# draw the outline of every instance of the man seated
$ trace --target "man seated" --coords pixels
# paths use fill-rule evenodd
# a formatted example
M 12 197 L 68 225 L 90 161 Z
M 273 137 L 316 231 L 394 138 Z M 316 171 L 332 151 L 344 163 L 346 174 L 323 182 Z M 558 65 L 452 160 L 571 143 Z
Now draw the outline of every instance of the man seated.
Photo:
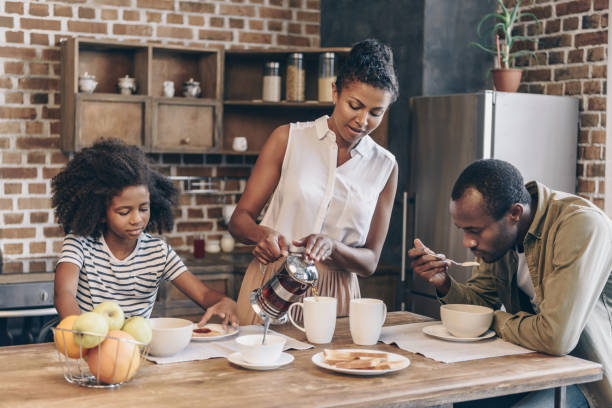
M 471 278 L 464 284 L 456 282 L 447 272 L 450 262 L 442 259 L 417 239 L 408 253 L 413 271 L 434 286 L 442 303 L 470 303 L 495 308 L 493 327 L 498 336 L 505 340 L 537 351 L 555 355 L 571 354 L 578 357 L 601 363 L 605 369 L 602 381 L 567 388 L 568 407 L 586 406 L 585 396 L 591 407 L 612 407 L 612 220 L 592 203 L 578 196 L 553 190 L 538 182 L 523 183 L 522 175 L 514 166 L 501 160 L 483 159 L 470 164 L 457 179 L 451 195 L 450 212 L 456 226 L 463 231 L 463 244 L 480 260 L 480 266 L 474 268 Z M 552 398 L 553 392 L 529 393 L 518 406 L 552 406 L 533 401 L 528 405 L 527 400 L 535 398 Z

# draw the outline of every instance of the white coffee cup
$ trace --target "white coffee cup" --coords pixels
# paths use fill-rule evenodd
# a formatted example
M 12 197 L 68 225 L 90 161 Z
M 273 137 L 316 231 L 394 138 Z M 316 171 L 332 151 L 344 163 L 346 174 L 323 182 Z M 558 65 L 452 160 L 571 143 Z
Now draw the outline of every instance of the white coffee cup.
M 248 147 L 248 145 L 246 137 L 238 136 L 233 139 L 232 146 L 233 150 L 238 151 L 246 151 Z
M 385 304 L 382 300 L 366 298 L 352 299 L 349 306 L 349 323 L 351 336 L 355 344 L 360 345 L 373 345 L 377 343 L 380 336 L 381 330 L 386 317 L 387 309 Z
M 318 298 L 312 297 L 303 298 L 303 302 L 293 303 L 289 308 L 287 312 L 290 320 L 293 325 L 300 330 L 306 333 L 306 336 L 309 342 L 317 344 L 326 344 L 331 342 L 334 332 L 336 323 L 337 299 L 333 297 L 328 297 L 318 296 Z M 291 315 L 293 307 L 301 307 L 303 311 L 304 328 L 296 323 Z

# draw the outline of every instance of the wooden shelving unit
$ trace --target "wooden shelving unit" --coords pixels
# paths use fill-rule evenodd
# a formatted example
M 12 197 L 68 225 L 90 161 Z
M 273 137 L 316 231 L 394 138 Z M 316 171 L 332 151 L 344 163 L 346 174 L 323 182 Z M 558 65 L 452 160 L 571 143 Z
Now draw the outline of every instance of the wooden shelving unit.
M 349 53 L 349 48 L 320 48 L 273 50 L 242 50 L 230 51 L 150 44 L 115 42 L 91 39 L 71 38 L 62 43 L 61 111 L 62 121 L 61 147 L 65 151 L 78 151 L 102 137 L 115 137 L 140 146 L 147 152 L 166 153 L 206 153 L 257 155 L 271 132 L 280 125 L 292 122 L 311 121 L 325 114 L 331 115 L 333 108 L 332 102 L 318 102 L 318 58 L 322 52 L 335 52 L 338 68 Z M 305 102 L 286 102 L 285 94 L 286 61 L 289 53 L 300 52 L 304 55 L 305 83 Z M 279 61 L 282 86 L 281 102 L 262 102 L 263 67 L 266 61 Z M 137 89 L 135 95 L 123 95 L 118 92 L 117 80 L 127 75 L 136 79 Z M 78 78 L 86 73 L 95 76 L 98 84 L 93 94 L 79 93 Z M 192 79 L 199 82 L 203 92 L 200 98 L 187 98 L 182 96 L 183 83 Z M 383 146 L 387 145 L 387 118 L 372 136 Z M 248 150 L 244 152 L 232 151 L 232 140 L 239 136 L 247 138 Z M 174 81 L 175 97 L 163 97 L 163 81 Z

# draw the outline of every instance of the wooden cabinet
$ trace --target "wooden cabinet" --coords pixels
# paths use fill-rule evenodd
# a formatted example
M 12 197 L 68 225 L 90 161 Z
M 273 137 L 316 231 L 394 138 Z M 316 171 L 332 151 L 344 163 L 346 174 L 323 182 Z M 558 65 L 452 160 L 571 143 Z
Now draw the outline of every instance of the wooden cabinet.
M 210 49 L 103 41 L 94 39 L 72 38 L 62 42 L 61 109 L 62 129 L 61 146 L 64 151 L 78 151 L 100 138 L 119 138 L 142 147 L 146 152 L 169 153 L 193 153 L 258 154 L 271 132 L 280 125 L 300 121 L 311 121 L 325 114 L 330 115 L 333 109 L 332 102 L 318 102 L 318 59 L 323 52 L 335 52 L 336 67 L 343 65 L 350 48 L 330 48 L 274 50 L 246 50 L 226 51 Z M 289 53 L 302 52 L 305 75 L 305 102 L 287 102 L 285 96 L 286 63 Z M 279 61 L 282 89 L 280 102 L 262 102 L 263 68 L 267 61 Z M 127 75 L 135 79 L 137 88 L 133 95 L 123 95 L 118 92 L 117 81 Z M 87 74 L 94 75 L 98 83 L 92 94 L 79 92 L 79 77 Z M 183 97 L 183 84 L 191 79 L 200 83 L 202 94 L 197 98 Z M 388 120 L 386 116 L 382 123 L 372 135 L 380 145 L 387 147 Z M 234 137 L 246 137 L 248 146 L 247 152 L 236 152 L 231 148 Z M 175 90 L 175 97 L 163 97 L 163 81 L 173 81 Z
M 212 150 L 218 150 L 220 145 L 222 57 L 220 50 L 103 41 L 88 39 L 72 38 L 62 43 L 62 78 L 61 89 L 62 139 L 61 146 L 64 151 L 77 151 L 101 137 L 115 137 L 140 146 L 147 152 L 203 153 Z M 117 80 L 127 75 L 136 79 L 136 92 L 130 96 L 118 93 Z M 199 82 L 202 92 L 200 98 L 187 98 L 182 95 L 183 84 L 191 79 Z M 96 76 L 97 86 L 92 94 L 79 92 L 79 77 L 87 74 Z M 173 81 L 176 92 L 174 97 L 163 97 L 163 81 Z

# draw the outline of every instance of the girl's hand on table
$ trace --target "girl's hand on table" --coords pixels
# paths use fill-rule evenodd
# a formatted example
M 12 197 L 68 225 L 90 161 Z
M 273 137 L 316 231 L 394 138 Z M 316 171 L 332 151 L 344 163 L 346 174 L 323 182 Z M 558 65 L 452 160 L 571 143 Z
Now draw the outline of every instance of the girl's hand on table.
M 305 256 L 311 261 L 319 262 L 328 259 L 332 255 L 335 245 L 333 239 L 326 235 L 322 234 L 311 234 L 299 240 L 294 240 L 293 244 L 297 246 L 305 247 Z
M 209 321 L 212 316 L 217 315 L 223 319 L 222 324 L 224 329 L 227 329 L 228 323 L 234 327 L 238 327 L 237 305 L 235 301 L 227 297 L 224 297 L 212 306 L 208 308 L 200 321 L 199 320 L 198 326 L 202 327 Z

